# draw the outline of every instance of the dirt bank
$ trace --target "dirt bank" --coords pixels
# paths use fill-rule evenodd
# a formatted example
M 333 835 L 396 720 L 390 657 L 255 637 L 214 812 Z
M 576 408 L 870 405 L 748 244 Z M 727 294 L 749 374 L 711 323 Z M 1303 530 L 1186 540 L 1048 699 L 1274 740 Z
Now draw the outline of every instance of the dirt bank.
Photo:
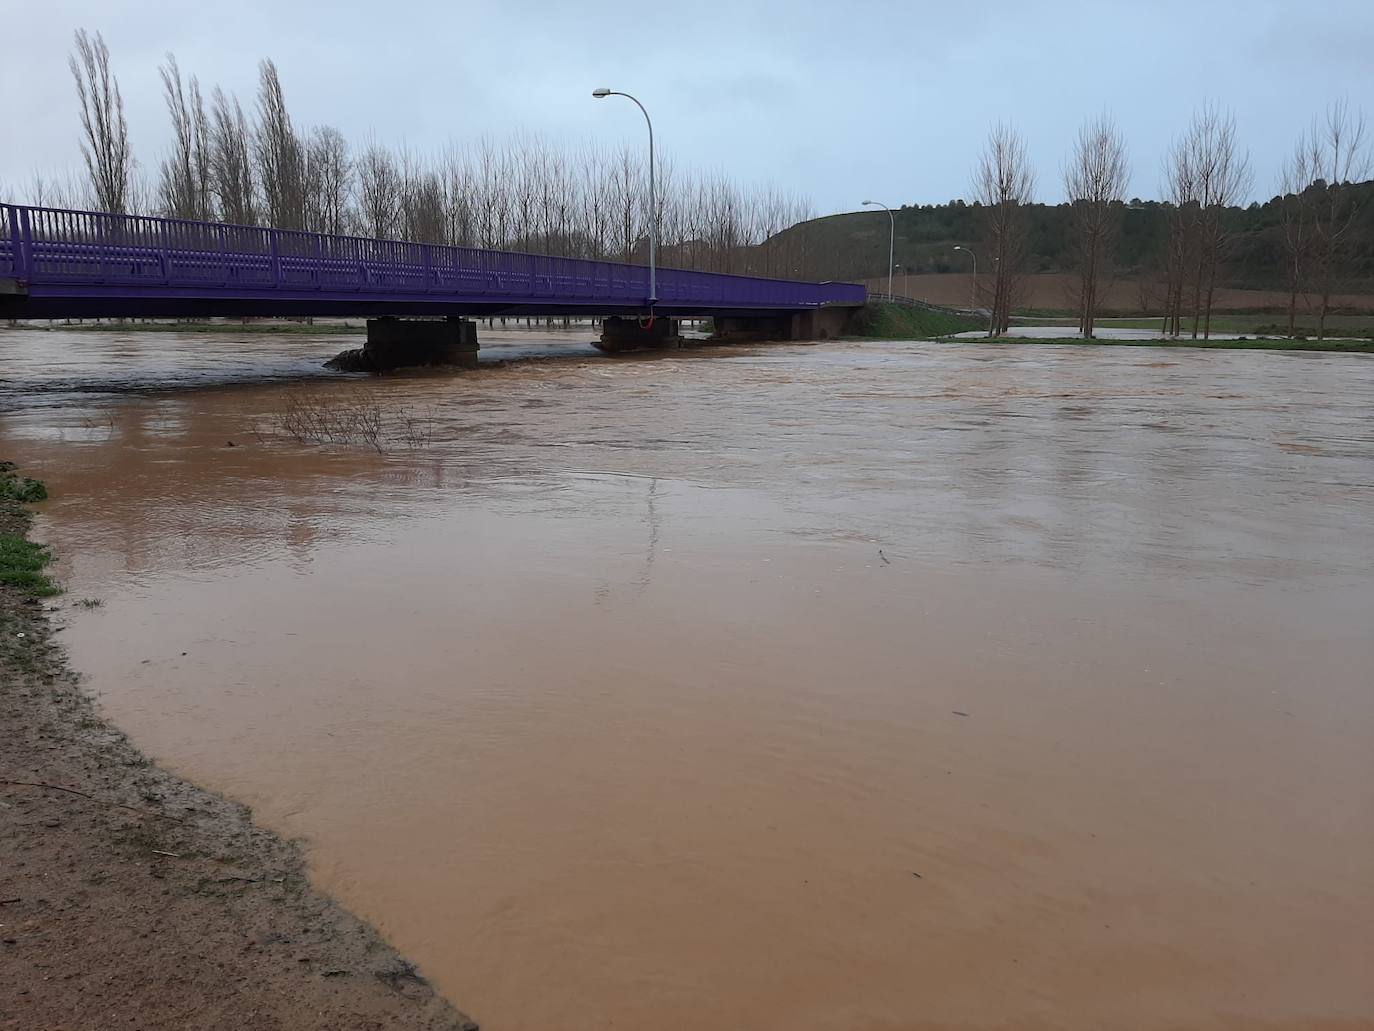
M 8 1031 L 107 1031 L 114 1028 L 184 1029 L 474 1029 L 478 1026 L 450 1007 L 375 931 L 310 889 L 297 847 L 253 825 L 248 810 L 187 783 L 152 764 L 94 711 L 57 644 L 65 598 L 47 605 L 24 590 L 0 582 L 0 986 L 0 1027 Z M 0 498 L 0 534 L 25 534 L 29 518 L 16 501 Z

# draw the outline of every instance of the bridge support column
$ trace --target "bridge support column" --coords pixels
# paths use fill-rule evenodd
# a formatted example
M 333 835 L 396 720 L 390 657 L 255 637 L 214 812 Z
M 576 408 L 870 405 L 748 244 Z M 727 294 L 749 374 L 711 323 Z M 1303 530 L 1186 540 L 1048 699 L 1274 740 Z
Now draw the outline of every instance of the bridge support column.
M 417 366 L 456 366 L 464 368 L 476 368 L 479 348 L 476 323 L 459 317 L 441 320 L 405 320 L 392 318 L 368 319 L 366 324 L 367 338 L 362 355 L 378 370 Z
M 670 350 L 682 347 L 682 339 L 678 320 L 673 318 L 655 318 L 646 325 L 636 318 L 610 317 L 603 320 L 601 337 L 595 345 L 605 353 L 616 353 L 643 349 Z

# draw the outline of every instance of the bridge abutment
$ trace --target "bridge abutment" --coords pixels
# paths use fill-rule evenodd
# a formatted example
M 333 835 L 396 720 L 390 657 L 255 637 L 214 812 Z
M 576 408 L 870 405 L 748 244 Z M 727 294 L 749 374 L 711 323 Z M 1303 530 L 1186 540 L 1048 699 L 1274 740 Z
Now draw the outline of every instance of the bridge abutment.
M 683 342 L 678 319 L 657 317 L 645 323 L 636 318 L 617 317 L 604 318 L 602 325 L 602 334 L 596 346 L 605 353 L 617 353 L 644 349 L 671 350 L 681 347 Z
M 799 341 L 832 339 L 845 335 L 856 308 L 835 306 L 782 315 L 752 316 L 721 316 L 714 318 L 713 340 L 723 342 L 769 341 Z

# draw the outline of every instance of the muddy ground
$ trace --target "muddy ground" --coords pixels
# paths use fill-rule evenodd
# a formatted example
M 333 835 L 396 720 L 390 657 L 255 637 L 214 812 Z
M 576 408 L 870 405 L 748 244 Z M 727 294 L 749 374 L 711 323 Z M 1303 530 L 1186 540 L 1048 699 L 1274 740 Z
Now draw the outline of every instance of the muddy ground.
M 0 583 L 0 1030 L 15 1031 L 106 1031 L 117 1028 L 160 1029 L 459 1029 L 471 1031 L 478 1026 L 451 1007 L 375 931 L 310 889 L 298 847 L 253 825 L 249 810 L 177 778 L 150 762 L 97 714 L 60 648 L 62 599 L 43 603 Z M 29 518 L 17 503 L 0 498 L 0 533 L 25 533 Z

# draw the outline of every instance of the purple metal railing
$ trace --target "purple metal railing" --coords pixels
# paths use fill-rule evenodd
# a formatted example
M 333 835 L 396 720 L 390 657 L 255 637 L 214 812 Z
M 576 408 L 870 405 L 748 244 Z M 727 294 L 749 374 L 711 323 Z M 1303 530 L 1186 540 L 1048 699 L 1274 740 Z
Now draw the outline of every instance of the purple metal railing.
M 494 302 L 634 305 L 647 301 L 648 267 L 600 261 L 148 217 L 0 204 L 0 275 L 19 280 L 35 293 L 43 287 L 90 288 L 134 297 L 170 292 L 237 298 L 305 294 L 325 296 Z M 857 284 L 818 284 L 660 268 L 657 281 L 659 305 L 802 310 L 827 304 L 863 304 L 866 290 Z

